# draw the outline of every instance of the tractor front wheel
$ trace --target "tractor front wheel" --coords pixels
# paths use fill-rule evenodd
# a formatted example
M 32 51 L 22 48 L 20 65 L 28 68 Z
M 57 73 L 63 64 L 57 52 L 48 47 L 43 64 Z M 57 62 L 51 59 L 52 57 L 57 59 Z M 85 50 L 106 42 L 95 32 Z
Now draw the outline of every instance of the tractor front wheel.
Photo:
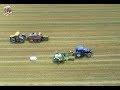
M 15 38 L 10 38 L 10 42 L 15 43 L 15 41 L 16 43 Z

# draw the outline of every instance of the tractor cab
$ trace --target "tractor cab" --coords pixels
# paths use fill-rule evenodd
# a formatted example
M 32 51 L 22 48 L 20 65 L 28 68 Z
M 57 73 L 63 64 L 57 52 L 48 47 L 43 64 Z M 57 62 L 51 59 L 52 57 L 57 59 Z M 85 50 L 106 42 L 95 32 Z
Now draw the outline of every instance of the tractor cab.
M 84 55 L 84 47 L 82 46 L 77 46 L 75 50 L 76 57 L 80 57 Z
M 75 49 L 75 57 L 78 58 L 86 56 L 86 57 L 90 58 L 92 53 L 91 49 L 83 47 L 84 46 L 77 46 Z

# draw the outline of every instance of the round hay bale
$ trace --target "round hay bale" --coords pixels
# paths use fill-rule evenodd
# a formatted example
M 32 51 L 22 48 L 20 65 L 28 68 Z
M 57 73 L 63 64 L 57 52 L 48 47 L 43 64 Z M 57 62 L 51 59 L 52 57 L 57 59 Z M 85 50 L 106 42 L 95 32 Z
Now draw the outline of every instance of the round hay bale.
M 37 59 L 37 57 L 35 56 L 30 56 L 30 61 L 36 61 Z

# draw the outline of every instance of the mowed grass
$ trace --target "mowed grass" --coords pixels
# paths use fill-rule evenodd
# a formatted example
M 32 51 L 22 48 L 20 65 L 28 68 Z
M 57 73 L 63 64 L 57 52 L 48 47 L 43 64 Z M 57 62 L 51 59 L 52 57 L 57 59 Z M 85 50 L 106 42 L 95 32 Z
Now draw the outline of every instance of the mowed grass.
M 109 85 L 111 86 L 120 85 L 120 40 L 119 42 L 120 36 L 120 5 L 118 4 L 87 4 L 11 4 L 14 10 L 12 15 L 6 16 L 3 15 L 3 10 L 4 4 L 1 4 L 0 7 L 0 85 L 21 85 L 25 86 L 28 85 L 32 86 L 36 85 L 49 86 L 49 85 L 56 86 L 67 86 L 65 85 L 72 86 L 97 86 L 95 85 L 104 86 Z M 70 51 L 70 50 L 74 51 L 75 47 L 81 45 L 88 47 L 92 49 L 94 54 L 93 54 L 92 58 L 84 58 L 77 60 L 73 61 L 69 61 L 63 64 L 59 65 L 52 63 L 52 57 L 56 51 Z M 9 42 L 9 36 L 15 33 L 17 31 L 24 32 L 27 36 L 31 32 L 41 32 L 45 35 L 49 35 L 49 40 L 41 43 L 32 43 L 26 42 L 22 44 L 14 44 Z M 28 58 L 32 55 L 38 56 L 38 61 L 34 62 L 30 62 Z

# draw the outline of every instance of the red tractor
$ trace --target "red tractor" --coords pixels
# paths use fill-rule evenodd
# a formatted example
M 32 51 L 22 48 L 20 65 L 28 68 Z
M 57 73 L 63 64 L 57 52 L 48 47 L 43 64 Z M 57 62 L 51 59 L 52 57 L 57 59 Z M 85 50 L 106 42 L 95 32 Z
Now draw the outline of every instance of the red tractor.
M 37 33 L 36 32 L 32 32 L 32 34 L 31 32 L 27 38 L 28 41 L 31 42 L 36 42 L 40 43 L 42 41 L 48 41 L 48 36 L 44 35 L 43 36 L 41 32 Z

